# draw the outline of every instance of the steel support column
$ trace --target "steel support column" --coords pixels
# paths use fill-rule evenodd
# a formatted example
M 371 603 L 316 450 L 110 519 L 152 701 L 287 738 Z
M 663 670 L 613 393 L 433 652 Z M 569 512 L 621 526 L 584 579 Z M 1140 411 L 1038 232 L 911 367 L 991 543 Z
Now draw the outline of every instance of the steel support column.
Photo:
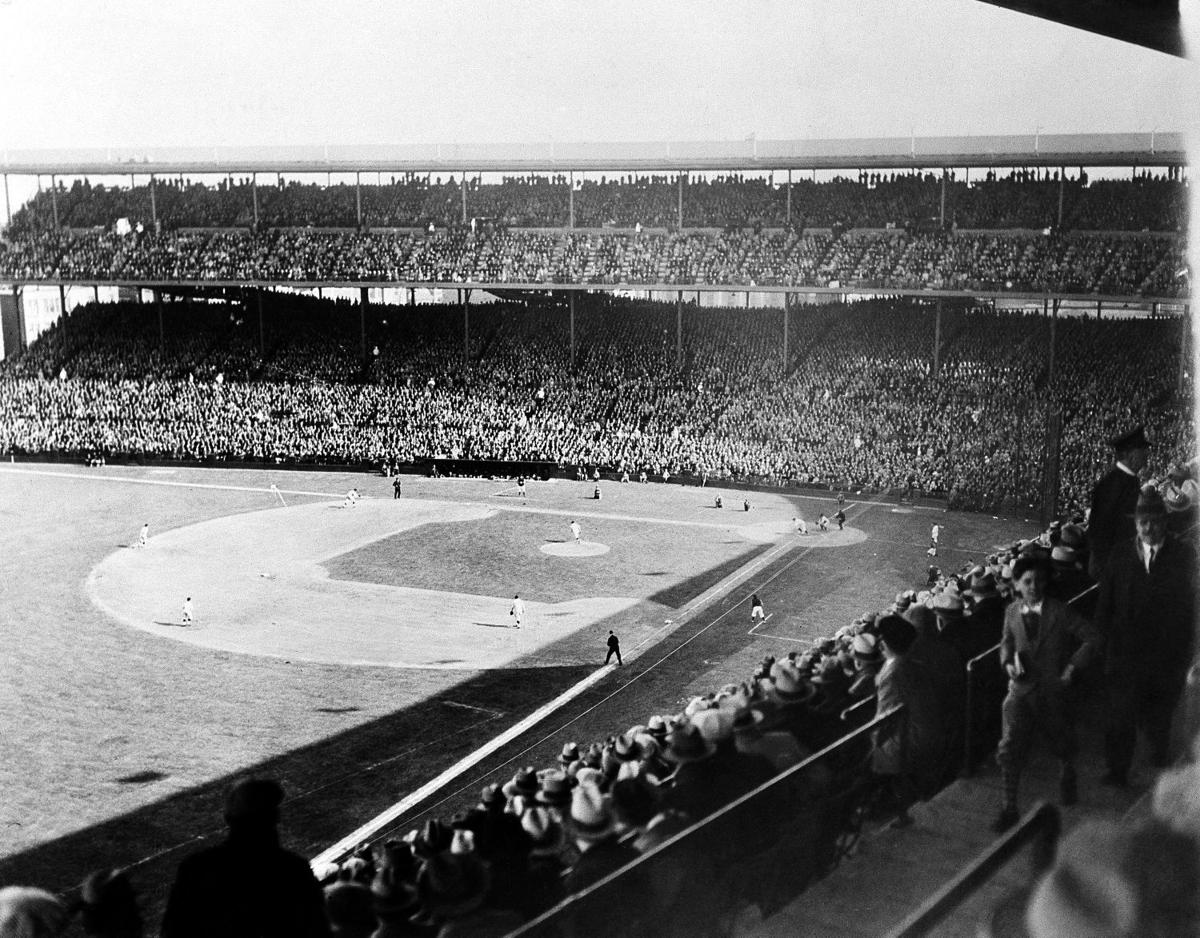
M 149 185 L 151 212 L 152 229 L 156 232 L 158 231 L 158 224 L 156 204 L 156 182 L 153 173 L 149 180 Z
M 786 201 L 785 221 L 789 224 L 791 223 L 792 213 L 792 170 L 789 168 L 787 172 Z
M 356 223 L 358 228 L 362 230 L 362 212 L 361 189 L 361 173 L 357 170 L 355 174 L 356 186 Z
M 259 210 L 257 192 L 256 173 L 252 173 L 251 180 L 252 205 L 253 213 L 253 218 L 256 231 L 259 226 Z
M 1177 379 L 1177 388 L 1180 392 L 1185 388 L 1191 357 L 1190 349 L 1191 331 L 1189 311 L 1188 307 L 1185 303 L 1181 324 L 1180 348 L 1179 363 Z
M 946 185 L 947 174 L 946 170 L 944 169 L 941 177 L 940 198 L 939 224 L 943 229 L 945 226 Z
M 572 229 L 575 227 L 575 214 L 574 191 L 574 176 L 573 171 L 569 171 L 569 210 L 568 227 Z
M 936 303 L 935 322 L 935 334 L 933 354 L 932 373 L 935 378 L 940 376 L 942 333 L 942 323 L 943 301 L 939 296 Z
M 158 317 L 160 348 L 165 347 L 165 333 L 163 304 L 161 290 L 155 287 L 152 292 L 156 306 Z M 139 299 L 141 296 L 141 288 L 139 288 Z
M 569 291 L 569 343 L 570 363 L 573 370 L 575 366 L 576 352 L 575 321 L 575 290 Z
M 4 172 L 3 179 L 6 213 L 6 226 L 11 227 L 12 218 L 8 178 L 8 174 Z
M 57 181 L 56 176 L 51 174 L 51 190 L 54 225 L 55 231 L 60 228 L 59 214 L 57 200 Z
M 463 312 L 464 334 L 464 356 L 469 358 L 470 353 L 469 338 L 469 300 L 470 290 L 459 289 L 458 293 Z
M 789 326 L 791 299 L 791 293 L 784 292 L 783 320 L 782 370 L 784 375 L 788 373 L 789 352 L 788 348 L 789 342 Z
M 1059 178 L 1057 216 L 1057 227 L 1061 228 L 1063 221 L 1064 195 L 1065 179 L 1065 167 L 1060 167 Z
M 260 356 L 265 358 L 265 333 L 263 307 L 263 290 L 261 287 L 256 290 L 256 295 L 258 319 L 259 349 Z
M 366 325 L 365 320 L 367 311 L 370 305 L 369 298 L 369 291 L 367 287 L 360 287 L 360 319 L 361 359 L 365 368 L 369 360 L 367 350 Z
M 677 294 L 676 311 L 677 315 L 676 330 L 676 361 L 677 367 L 682 367 L 683 360 L 682 337 L 682 324 L 683 292 L 678 290 Z
M 1056 325 L 1060 301 L 1057 297 L 1052 300 L 1050 319 L 1050 337 L 1048 355 L 1048 377 L 1047 384 L 1050 395 L 1050 402 L 1053 403 L 1054 383 L 1056 372 Z
M 677 228 L 683 229 L 683 188 L 684 174 L 682 171 L 677 178 L 677 189 L 678 193 L 677 212 Z
M 461 196 L 461 222 L 465 225 L 468 219 L 467 198 L 467 175 L 465 170 L 462 175 L 460 190 Z

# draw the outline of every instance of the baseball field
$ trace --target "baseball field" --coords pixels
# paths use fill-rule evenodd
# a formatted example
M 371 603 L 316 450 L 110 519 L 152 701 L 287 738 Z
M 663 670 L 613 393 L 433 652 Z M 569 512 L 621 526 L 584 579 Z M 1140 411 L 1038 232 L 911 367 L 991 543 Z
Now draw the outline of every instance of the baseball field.
M 564 742 L 598 740 L 750 673 L 763 655 L 801 648 L 925 579 L 930 524 L 943 525 L 938 564 L 951 570 L 1037 528 L 1022 519 L 998 519 L 846 495 L 846 529 L 819 532 L 814 520 L 837 509 L 835 496 L 604 481 L 597 502 L 591 482 L 530 481 L 524 498 L 511 480 L 405 478 L 399 499 L 388 478 L 337 472 L 17 464 L 0 465 L 0 635 L 0 711 L 5 756 L 0 762 L 0 881 L 67 890 L 99 866 L 128 866 L 153 924 L 180 858 L 220 833 L 222 795 L 232 779 L 249 772 L 277 776 L 287 791 L 282 829 L 286 844 L 314 858 L 340 842 L 385 837 L 473 803 L 484 783 L 507 780 L 520 766 L 552 764 Z M 603 664 L 608 631 L 620 636 L 624 665 Z M 766 605 L 765 623 L 749 621 L 752 592 Z M 526 606 L 520 629 L 509 614 L 516 594 Z M 808 520 L 810 534 L 796 532 L 796 517 Z M 193 622 L 182 621 L 189 596 Z

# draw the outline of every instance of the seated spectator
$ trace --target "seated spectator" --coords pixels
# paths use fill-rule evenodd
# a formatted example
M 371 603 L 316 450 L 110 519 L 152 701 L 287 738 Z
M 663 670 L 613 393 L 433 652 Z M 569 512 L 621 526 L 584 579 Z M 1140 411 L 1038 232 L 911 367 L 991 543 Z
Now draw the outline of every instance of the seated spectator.
M 54 895 L 44 890 L 32 887 L 9 886 L 0 889 L 0 938 L 54 938 L 64 933 L 69 918 L 66 906 Z

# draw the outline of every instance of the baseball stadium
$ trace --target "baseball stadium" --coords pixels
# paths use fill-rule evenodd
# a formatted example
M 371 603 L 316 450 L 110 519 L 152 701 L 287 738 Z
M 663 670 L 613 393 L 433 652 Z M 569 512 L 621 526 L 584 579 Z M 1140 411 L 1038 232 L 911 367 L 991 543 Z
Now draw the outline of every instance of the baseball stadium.
M 1190 935 L 1200 920 L 1200 686 L 1194 613 L 1200 474 L 1194 423 L 1187 145 L 1175 129 L 707 138 L 696 132 L 671 142 L 383 143 L 113 146 L 36 144 L 0 153 L 7 213 L 0 237 L 0 627 L 4 635 L 0 936 L 645 936 Z M 1165 12 L 1151 26 L 1094 21 L 1042 27 L 1177 64 L 1180 25 Z

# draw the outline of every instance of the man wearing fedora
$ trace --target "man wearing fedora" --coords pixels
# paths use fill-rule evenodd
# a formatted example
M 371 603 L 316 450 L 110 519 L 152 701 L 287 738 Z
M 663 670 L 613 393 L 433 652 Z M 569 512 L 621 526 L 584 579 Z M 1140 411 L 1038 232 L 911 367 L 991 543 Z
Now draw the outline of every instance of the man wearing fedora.
M 1148 485 L 1140 494 L 1135 509 L 1136 535 L 1116 546 L 1100 580 L 1095 619 L 1106 640 L 1106 685 L 1108 689 L 1107 770 L 1104 783 L 1122 787 L 1127 783 L 1139 727 L 1144 731 L 1151 748 L 1152 765 L 1165 768 L 1170 758 L 1170 730 L 1173 713 L 1183 691 L 1193 652 L 1195 618 L 1196 558 L 1189 542 L 1168 536 L 1167 510 L 1159 491 Z
M 1115 464 L 1098 482 L 1093 490 L 1088 529 L 1091 551 L 1089 572 L 1094 580 L 1098 580 L 1115 546 L 1134 536 L 1132 519 L 1140 488 L 1138 474 L 1146 465 L 1149 447 L 1143 428 L 1139 427 L 1109 442 L 1115 451 Z

